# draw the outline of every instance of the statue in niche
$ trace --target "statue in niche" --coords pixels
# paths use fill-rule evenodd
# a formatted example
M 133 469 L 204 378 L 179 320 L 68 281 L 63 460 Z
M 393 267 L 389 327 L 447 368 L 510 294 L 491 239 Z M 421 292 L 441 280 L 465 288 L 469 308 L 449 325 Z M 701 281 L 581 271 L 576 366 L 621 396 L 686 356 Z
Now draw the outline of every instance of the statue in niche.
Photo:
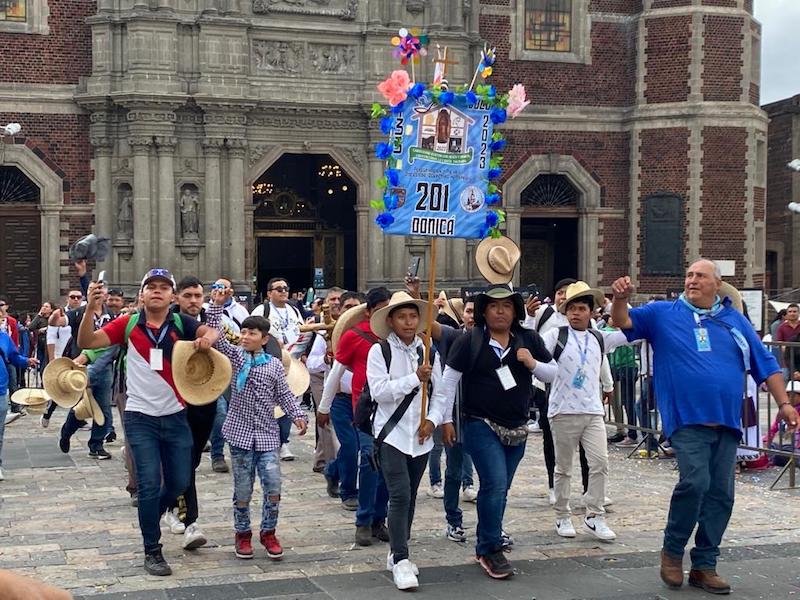
M 187 238 L 194 239 L 199 237 L 199 194 L 197 190 L 194 186 L 185 186 L 179 200 L 181 234 L 183 238 Z
M 132 190 L 127 187 L 121 187 L 119 191 L 119 204 L 117 218 L 117 229 L 120 237 L 131 239 L 133 235 L 133 197 Z

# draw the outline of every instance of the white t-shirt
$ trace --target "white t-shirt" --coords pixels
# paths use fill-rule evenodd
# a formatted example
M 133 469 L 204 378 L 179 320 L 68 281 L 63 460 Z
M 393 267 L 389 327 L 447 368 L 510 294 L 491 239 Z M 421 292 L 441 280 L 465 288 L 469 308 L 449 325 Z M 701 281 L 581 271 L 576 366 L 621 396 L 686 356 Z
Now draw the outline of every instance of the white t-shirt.
M 72 329 L 68 326 L 61 327 L 51 326 L 47 327 L 46 341 L 47 345 L 54 344 L 54 357 L 58 358 L 62 357 L 65 349 L 72 336 Z
M 270 303 L 268 319 L 271 325 L 270 334 L 278 340 L 283 346 L 287 346 L 296 342 L 300 336 L 300 331 L 299 326 L 304 322 L 302 317 L 296 308 L 287 302 L 281 309 Z M 264 304 L 260 304 L 252 311 L 251 315 L 256 316 L 264 316 Z
M 558 373 L 552 385 L 549 400 L 548 418 L 561 414 L 604 414 L 599 383 L 602 360 L 599 343 L 590 332 L 574 330 L 570 327 L 566 344 L 558 362 Z M 609 353 L 620 346 L 628 344 L 625 334 L 620 331 L 608 332 L 598 331 L 604 338 L 605 353 Z M 557 346 L 559 329 L 553 327 L 542 336 L 545 345 L 552 354 Z M 584 374 L 581 387 L 576 386 L 576 376 L 582 367 Z

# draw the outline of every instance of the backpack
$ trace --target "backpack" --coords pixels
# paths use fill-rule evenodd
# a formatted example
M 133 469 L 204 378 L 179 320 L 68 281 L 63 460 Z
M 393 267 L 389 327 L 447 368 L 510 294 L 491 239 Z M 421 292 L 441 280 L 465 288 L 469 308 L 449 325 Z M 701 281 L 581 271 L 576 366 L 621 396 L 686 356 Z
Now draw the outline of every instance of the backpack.
M 569 331 L 569 326 L 561 326 L 559 329 L 557 344 L 553 353 L 553 358 L 557 363 L 568 341 Z M 600 332 L 592 328 L 587 329 L 595 338 L 600 346 L 601 356 L 605 354 L 604 338 Z
M 536 328 L 536 332 L 539 333 L 546 322 L 555 314 L 555 310 L 552 305 L 548 304 L 545 308 L 543 313 L 538 322 Z
M 126 348 L 130 334 L 138 323 L 141 312 L 138 311 L 131 315 L 125 329 L 124 338 L 124 344 Z M 175 327 L 182 336 L 184 332 L 182 319 L 180 317 L 179 313 L 171 312 L 172 320 Z

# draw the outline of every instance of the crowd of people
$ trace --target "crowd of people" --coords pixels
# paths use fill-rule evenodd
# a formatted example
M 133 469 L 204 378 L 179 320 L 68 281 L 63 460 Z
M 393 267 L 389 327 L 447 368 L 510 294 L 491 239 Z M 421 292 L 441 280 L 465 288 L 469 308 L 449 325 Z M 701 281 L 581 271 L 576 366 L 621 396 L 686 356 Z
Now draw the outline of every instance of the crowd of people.
M 232 471 L 233 550 L 239 559 L 254 558 L 250 509 L 256 478 L 264 494 L 257 538 L 273 561 L 284 557 L 277 533 L 281 500 L 281 462 L 296 458 L 290 449 L 290 427 L 305 435 L 309 420 L 301 402 L 310 387 L 316 442 L 312 470 L 324 476 L 328 494 L 354 515 L 354 542 L 362 547 L 388 541 L 387 564 L 398 590 L 417 589 L 420 575 L 409 548 L 418 491 L 427 468 L 431 495 L 443 500 L 443 527 L 449 541 L 467 543 L 459 501 L 477 502 L 475 560 L 491 578 L 504 579 L 514 574 L 506 553 L 515 540 L 502 526 L 508 493 L 532 432 L 541 432 L 555 535 L 576 537 L 570 502 L 574 454 L 579 452 L 585 505 L 581 529 L 604 543 L 617 538 L 606 519 L 609 441 L 626 446 L 638 445 L 638 429 L 650 430 L 650 411 L 658 402 L 661 430 L 679 464 L 680 478 L 672 496 L 661 558 L 661 578 L 670 588 L 683 585 L 682 556 L 696 527 L 688 584 L 716 593 L 729 593 L 730 585 L 715 572 L 719 546 L 733 507 L 734 477 L 748 378 L 767 387 L 788 430 L 797 427 L 797 417 L 777 358 L 763 345 L 749 321 L 733 305 L 736 294 L 723 283 L 715 263 L 703 259 L 689 266 L 680 298 L 630 307 L 635 288 L 627 276 L 613 282 L 610 297 L 574 278 L 558 282 L 550 300 L 535 295 L 525 298 L 509 284 L 521 254 L 511 241 L 503 238 L 482 241 L 477 263 L 488 287 L 464 298 L 421 298 L 419 279 L 409 276 L 395 293 L 381 286 L 362 293 L 331 288 L 315 307 L 290 297 L 290 282 L 278 276 L 268 282 L 265 300 L 250 310 L 235 300 L 230 280 L 219 278 L 208 289 L 194 275 L 177 280 L 165 269 L 152 269 L 144 277 L 133 305 L 101 281 L 91 282 L 83 264 L 77 265 L 84 289 L 68 293 L 66 307 L 45 304 L 28 327 L 36 333 L 27 349 L 12 334 L 21 332 L 3 311 L 5 333 L 0 333 L 0 352 L 12 371 L 40 367 L 47 381 L 66 382 L 65 372 L 86 373 L 88 393 L 98 406 L 88 442 L 88 456 L 101 461 L 112 458 L 105 446 L 124 430 L 127 489 L 137 510 L 144 548 L 144 570 L 157 577 L 172 574 L 161 547 L 161 525 L 184 536 L 183 547 L 191 551 L 205 545 L 194 475 L 208 443 L 214 471 Z M 231 368 L 218 397 L 203 400 L 179 385 L 192 355 L 222 357 Z M 62 452 L 70 452 L 73 433 L 87 425 L 77 405 L 69 411 L 57 437 Z M 607 434 L 604 405 L 612 399 L 616 383 L 619 413 L 627 413 L 631 429 Z M 4 368 L 0 374 L 0 400 L 14 387 Z M 47 428 L 60 397 L 40 417 Z M 658 440 L 650 435 L 644 451 L 653 452 Z M 114 427 L 113 403 L 122 417 Z M 635 391 L 640 372 L 647 384 Z M 440 462 L 443 449 L 446 463 L 442 480 Z

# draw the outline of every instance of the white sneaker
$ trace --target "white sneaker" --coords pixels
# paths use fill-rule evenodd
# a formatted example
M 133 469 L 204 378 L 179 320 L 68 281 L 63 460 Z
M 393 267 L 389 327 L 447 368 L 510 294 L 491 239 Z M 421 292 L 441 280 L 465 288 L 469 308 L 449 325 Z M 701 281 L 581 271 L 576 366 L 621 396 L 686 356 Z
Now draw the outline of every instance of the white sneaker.
M 0 469 L 0 481 L 3 481 L 4 479 L 4 475 L 2 471 L 2 469 Z
M 613 500 L 610 497 L 606 496 L 605 495 L 603 506 L 606 507 L 610 506 L 613 504 Z
M 604 517 L 596 515 L 584 517 L 584 525 L 587 530 L 600 540 L 609 542 L 616 539 L 616 535 L 607 525 Z
M 428 495 L 434 498 L 443 498 L 444 496 L 443 486 L 441 482 L 437 484 L 431 485 L 428 491 Z
M 394 564 L 393 555 L 390 550 L 387 556 L 387 560 L 386 567 L 388 571 L 393 571 L 395 565 Z M 412 571 L 414 575 L 418 575 L 419 571 L 417 565 L 413 562 L 409 561 L 412 567 Z
M 295 459 L 295 455 L 292 453 L 287 444 L 283 444 L 280 448 L 279 455 L 281 461 L 292 461 Z
M 162 518 L 162 525 L 169 528 L 171 533 L 175 534 L 179 534 L 184 533 L 186 527 L 174 513 L 170 511 L 165 512 Z
M 205 545 L 207 543 L 207 539 L 196 523 L 193 523 L 186 527 L 185 526 L 183 548 L 189 550 L 195 549 Z
M 5 420 L 5 425 L 7 425 L 13 422 L 22 416 L 23 416 L 22 413 L 15 412 L 11 412 L 10 410 L 6 413 Z
M 419 586 L 417 577 L 413 571 L 413 565 L 408 559 L 404 559 L 395 564 L 392 569 L 394 583 L 399 590 L 415 589 Z
M 462 491 L 461 497 L 463 501 L 468 502 L 477 502 L 478 492 L 473 486 L 466 486 Z
M 556 502 L 556 497 L 555 493 L 554 488 L 549 488 L 548 493 L 548 500 L 550 505 L 553 506 Z
M 42 428 L 47 428 L 49 425 L 50 420 L 46 415 L 42 415 L 40 418 L 40 424 Z
M 572 538 L 576 537 L 576 531 L 569 517 L 564 517 L 556 520 L 556 531 L 559 536 L 568 538 Z
M 534 434 L 538 434 L 542 433 L 538 421 L 534 420 L 529 420 L 527 423 L 527 429 L 529 433 Z

